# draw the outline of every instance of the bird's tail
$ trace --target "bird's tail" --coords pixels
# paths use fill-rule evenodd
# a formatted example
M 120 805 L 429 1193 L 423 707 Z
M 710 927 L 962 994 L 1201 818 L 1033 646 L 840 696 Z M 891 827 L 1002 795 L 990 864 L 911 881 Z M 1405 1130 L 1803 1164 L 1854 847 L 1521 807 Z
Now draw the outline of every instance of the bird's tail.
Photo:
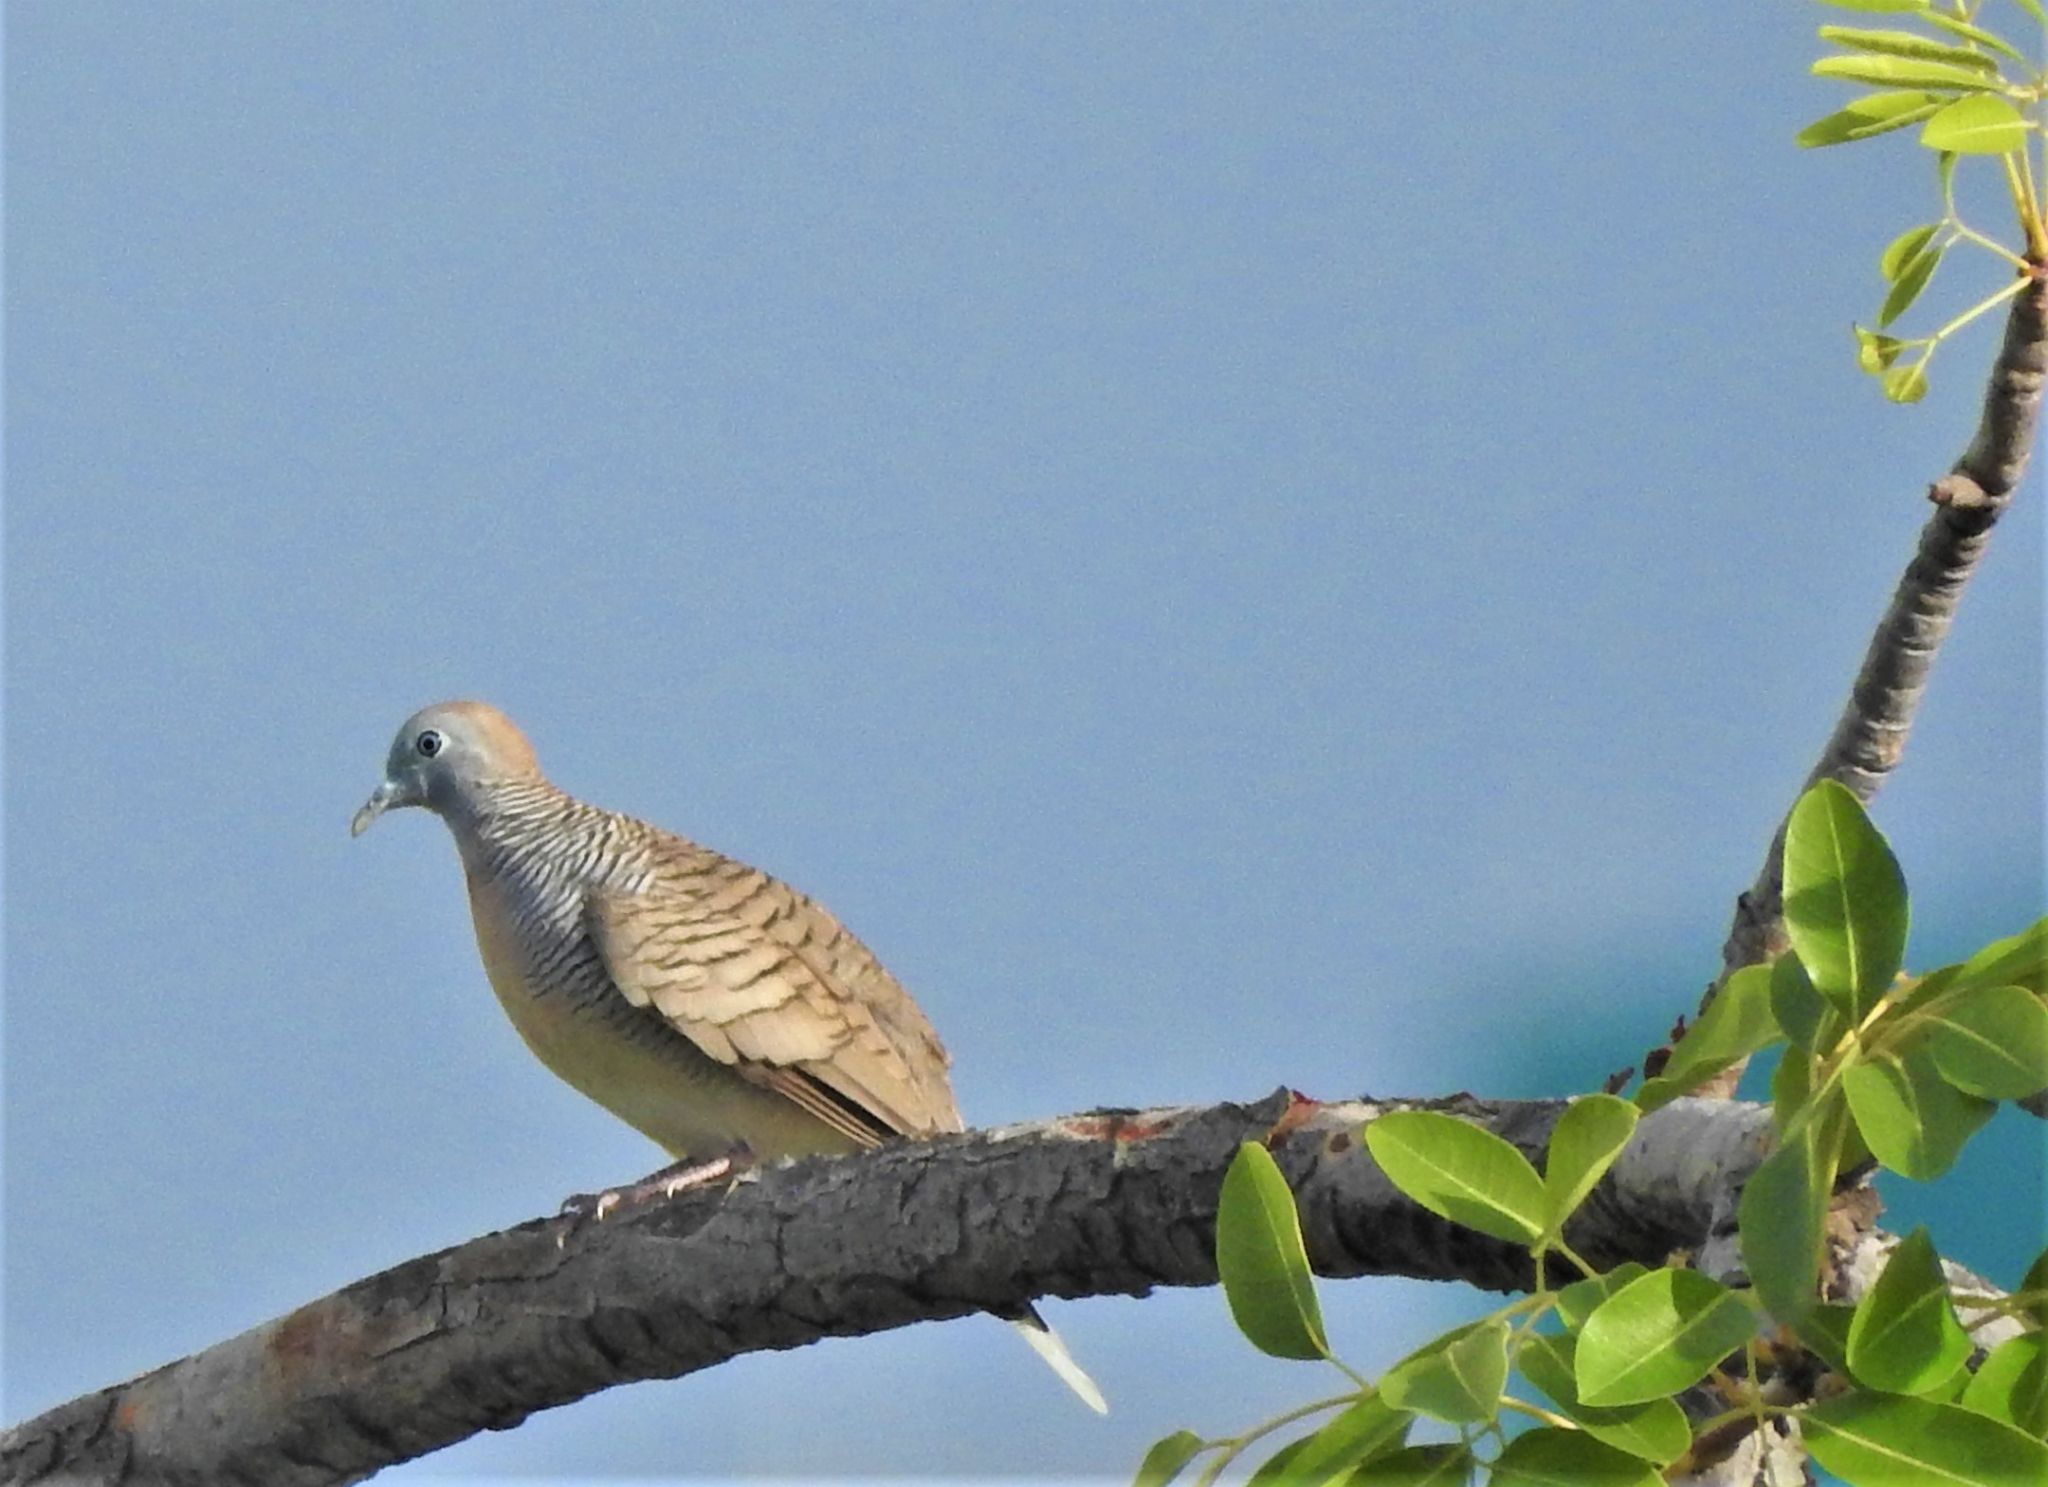
M 1021 1316 L 1007 1318 L 1036 1353 L 1079 1398 L 1098 1414 L 1108 1414 L 1107 1402 L 1095 1382 L 1075 1361 L 1059 1336 L 1033 1308 L 1027 1308 Z

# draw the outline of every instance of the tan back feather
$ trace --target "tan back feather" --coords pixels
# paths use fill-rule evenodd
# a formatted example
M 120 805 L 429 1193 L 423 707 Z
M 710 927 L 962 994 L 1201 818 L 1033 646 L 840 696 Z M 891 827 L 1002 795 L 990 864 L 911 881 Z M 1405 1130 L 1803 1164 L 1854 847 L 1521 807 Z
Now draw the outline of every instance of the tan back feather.
M 925 1015 L 865 946 L 823 908 L 766 874 L 646 826 L 644 871 L 585 890 L 584 924 L 614 984 L 630 1003 L 653 1009 L 706 1054 L 784 1096 L 861 1145 L 872 1145 L 891 1134 L 921 1136 L 963 1129 L 947 1074 L 949 1058 Z

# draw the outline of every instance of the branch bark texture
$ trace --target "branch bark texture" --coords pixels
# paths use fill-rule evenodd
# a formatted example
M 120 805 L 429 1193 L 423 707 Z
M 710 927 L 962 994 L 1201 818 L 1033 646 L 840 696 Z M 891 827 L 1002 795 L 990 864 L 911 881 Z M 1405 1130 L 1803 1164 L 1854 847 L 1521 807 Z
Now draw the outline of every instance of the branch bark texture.
M 2036 436 L 2044 386 L 2048 381 L 2048 281 L 2039 269 L 2014 300 L 1986 392 L 1979 426 L 1956 466 L 1928 490 L 1935 508 L 1923 527 L 1918 545 L 1871 640 L 1848 702 L 1801 791 L 1826 777 L 1839 781 L 1868 803 L 1901 759 L 1939 647 L 1950 629 L 1965 588 L 1988 547 L 1992 529 L 2020 486 Z M 1781 820 L 1754 884 L 1740 895 L 1723 952 L 1723 968 L 1706 1001 L 1735 970 L 1770 959 L 1784 949 L 1782 883 L 1785 826 Z
M 0 1482 L 262 1484 L 268 1487 L 326 1487 L 623 1382 L 687 1374 L 741 1354 L 1013 1306 L 1038 1296 L 1142 1295 L 1155 1286 L 1214 1284 L 1214 1213 L 1223 1174 L 1242 1140 L 1265 1140 L 1297 1192 L 1311 1264 L 1326 1277 L 1394 1274 L 1514 1290 L 1531 1283 L 1527 1253 L 1448 1223 L 1399 1197 L 1358 1139 L 1364 1122 L 1392 1108 L 1438 1108 L 1475 1119 L 1537 1159 L 1565 1102 L 1306 1102 L 1283 1091 L 1257 1104 L 1098 1113 L 771 1169 L 727 1192 L 702 1191 L 569 1235 L 542 1219 L 397 1266 L 188 1358 L 60 1406 L 0 1435 Z M 1770 1142 L 1769 1111 L 1741 1103 L 1683 1100 L 1652 1114 L 1568 1231 L 1575 1249 L 1602 1268 L 1633 1258 L 1649 1264 L 1702 1243 Z

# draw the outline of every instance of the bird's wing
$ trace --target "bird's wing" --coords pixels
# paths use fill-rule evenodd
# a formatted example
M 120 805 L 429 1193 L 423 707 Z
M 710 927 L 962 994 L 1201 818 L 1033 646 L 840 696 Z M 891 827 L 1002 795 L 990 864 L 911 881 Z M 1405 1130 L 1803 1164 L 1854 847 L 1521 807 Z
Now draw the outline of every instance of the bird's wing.
M 689 872 L 660 872 L 636 889 L 592 887 L 585 898 L 585 925 L 615 985 L 631 1004 L 652 1008 L 703 1052 L 790 1100 L 862 1147 L 896 1134 L 925 1135 L 962 1129 L 946 1072 L 948 1057 L 929 1023 L 903 988 L 832 915 L 767 874 L 717 858 L 708 870 L 698 863 Z

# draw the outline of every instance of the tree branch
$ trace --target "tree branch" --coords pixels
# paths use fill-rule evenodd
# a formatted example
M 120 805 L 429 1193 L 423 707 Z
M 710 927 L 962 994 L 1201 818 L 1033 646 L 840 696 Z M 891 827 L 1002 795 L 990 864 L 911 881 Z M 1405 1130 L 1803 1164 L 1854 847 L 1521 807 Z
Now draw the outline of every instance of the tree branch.
M 541 1219 L 397 1266 L 179 1362 L 57 1407 L 0 1435 L 0 1482 L 256 1484 L 302 1487 L 357 1481 L 379 1469 L 619 1383 L 686 1374 L 746 1353 L 1013 1306 L 1037 1296 L 1142 1295 L 1155 1286 L 1214 1284 L 1214 1213 L 1222 1176 L 1242 1140 L 1266 1140 L 1297 1192 L 1310 1261 L 1323 1276 L 1398 1274 L 1510 1291 L 1530 1284 L 1528 1253 L 1450 1224 L 1400 1198 L 1370 1159 L 1358 1130 L 1387 1109 L 1429 1106 L 1475 1119 L 1537 1158 L 1565 1102 L 1307 1102 L 1282 1091 L 1260 1103 L 1096 1114 L 777 1167 L 727 1192 L 694 1192 L 603 1225 L 585 1225 L 558 1248 L 556 1223 Z M 1699 1245 L 1768 1145 L 1769 1112 L 1758 1106 L 1682 1099 L 1643 1119 L 1628 1150 L 1570 1226 L 1570 1243 L 1594 1264 L 1661 1263 L 1672 1249 Z
M 1922 530 L 1917 549 L 1872 637 L 1848 702 L 1802 790 L 1827 777 L 1838 780 L 1866 802 L 1873 798 L 1900 760 L 1938 649 L 1948 633 L 1965 587 L 1987 548 L 1991 530 L 2019 487 L 2035 440 L 2044 384 L 2048 379 L 2048 280 L 2037 265 L 2030 283 L 2015 297 L 1986 393 L 1977 432 L 1951 472 L 1928 489 L 1935 508 Z M 1755 882 L 1739 897 L 1723 953 L 1723 970 L 1702 1003 L 1702 1010 L 1733 971 L 1771 958 L 1785 947 L 1782 922 L 1784 824 L 1781 820 Z

